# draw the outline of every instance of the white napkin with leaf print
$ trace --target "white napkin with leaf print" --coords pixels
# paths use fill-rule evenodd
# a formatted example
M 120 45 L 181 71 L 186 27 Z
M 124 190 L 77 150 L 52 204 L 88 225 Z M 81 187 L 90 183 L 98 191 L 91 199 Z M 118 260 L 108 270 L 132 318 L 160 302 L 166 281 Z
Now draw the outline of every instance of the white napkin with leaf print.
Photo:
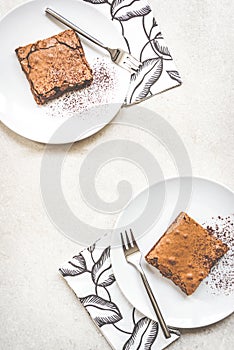
M 123 37 L 126 44 L 125 48 L 135 57 L 143 63 L 141 67 L 136 73 L 131 76 L 131 80 L 129 90 L 125 100 L 125 105 L 129 105 L 143 100 L 162 92 L 181 85 L 182 82 L 172 57 L 163 37 L 150 5 L 147 0 L 83 0 L 87 3 L 88 2 L 90 6 L 94 6 L 110 20 Z
M 99 328 L 112 348 L 118 350 L 159 350 L 163 349 L 180 337 L 179 331 L 170 328 L 171 335 L 171 339 L 165 339 L 159 324 L 155 321 L 149 319 L 135 309 L 126 299 L 123 295 L 116 282 L 111 265 L 110 254 L 110 247 L 100 248 L 95 244 L 76 255 L 69 261 L 60 268 L 60 272 L 68 284 L 73 290 L 91 317 L 94 322 Z

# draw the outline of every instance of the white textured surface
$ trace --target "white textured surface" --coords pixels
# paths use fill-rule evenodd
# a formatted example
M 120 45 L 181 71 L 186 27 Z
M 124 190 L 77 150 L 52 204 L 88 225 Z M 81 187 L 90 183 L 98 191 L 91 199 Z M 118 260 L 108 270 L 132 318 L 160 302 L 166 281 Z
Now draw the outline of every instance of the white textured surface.
M 70 349 L 100 350 L 109 349 L 108 345 L 98 332 L 72 292 L 57 273 L 58 266 L 79 251 L 80 247 L 60 234 L 50 221 L 43 207 L 40 192 L 40 167 L 44 146 L 21 138 L 1 124 L 0 129 L 1 199 L 0 268 L 0 349 L 8 350 L 49 349 Z M 142 105 L 155 111 L 166 118 L 175 128 L 184 142 L 190 155 L 194 174 L 204 176 L 221 182 L 234 189 L 234 157 L 233 88 L 234 83 L 232 62 L 233 50 L 233 22 L 231 15 L 234 9 L 233 1 L 229 0 L 218 1 L 172 0 L 165 1 L 151 0 L 155 9 L 155 14 L 176 62 L 184 82 L 183 86 L 146 101 Z M 130 130 L 126 127 L 110 125 L 97 135 L 74 146 L 65 165 L 63 182 L 69 200 L 74 209 L 82 207 L 82 216 L 94 224 L 110 228 L 115 217 L 102 216 L 92 217 L 85 205 L 77 202 L 77 197 L 73 195 L 76 178 L 73 172 L 74 163 L 76 171 L 90 150 L 103 141 L 121 138 L 136 139 L 154 154 L 161 166 L 165 176 L 172 176 L 177 174 L 172 162 L 165 157 L 161 146 L 139 131 Z M 202 329 L 182 331 L 182 338 L 169 347 L 173 350 L 213 349 L 226 350 L 234 348 L 234 316 L 230 317 L 214 325 Z M 117 163 L 115 173 L 110 166 L 101 172 L 96 182 L 98 192 L 104 199 L 108 200 L 115 196 L 116 179 L 110 176 L 118 172 L 133 183 L 135 193 L 145 186 L 144 178 L 134 173 L 134 169 L 130 166 L 124 171 Z M 0 2 L 0 15 L 4 14 L 15 5 L 24 2 L 19 0 L 4 1 Z M 14 35 L 14 27 L 11 32 L 5 35 Z

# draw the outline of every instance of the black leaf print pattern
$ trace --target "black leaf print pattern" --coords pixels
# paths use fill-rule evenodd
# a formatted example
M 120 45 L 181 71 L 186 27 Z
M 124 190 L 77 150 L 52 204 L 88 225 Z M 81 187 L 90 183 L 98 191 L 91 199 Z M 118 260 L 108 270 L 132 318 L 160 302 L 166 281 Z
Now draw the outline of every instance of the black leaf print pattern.
M 182 81 L 178 71 L 173 70 L 171 71 L 167 71 L 167 72 L 171 79 L 175 80 L 176 81 L 180 84 L 182 84 Z
M 164 39 L 160 38 L 155 38 L 152 42 L 153 48 L 157 55 L 165 59 L 171 59 L 171 55 L 168 48 L 165 44 Z
M 151 9 L 148 3 L 144 0 L 136 0 L 138 1 L 132 0 L 114 0 L 111 5 L 111 14 L 113 19 L 116 19 L 120 21 L 126 21 L 132 18 L 146 15 L 151 12 Z
M 74 257 L 59 270 L 63 272 L 65 279 L 69 276 L 77 276 L 72 279 L 67 279 L 68 284 L 73 288 L 83 306 L 98 327 L 109 326 L 103 328 L 103 334 L 111 344 L 113 335 L 118 349 L 127 350 L 150 350 L 156 345 L 155 340 L 158 335 L 158 323 L 147 318 L 142 315 L 138 314 L 136 309 L 120 301 L 116 295 L 116 291 L 117 285 L 113 285 L 110 289 L 104 285 L 98 286 L 100 280 L 102 285 L 108 284 L 108 275 L 105 274 L 107 270 L 110 276 L 111 267 L 110 252 L 110 247 L 100 250 L 94 244 Z M 177 338 L 181 334 L 176 330 L 169 329 L 172 335 Z M 81 275 L 86 271 L 88 275 Z M 102 282 L 102 276 L 106 276 Z M 86 293 L 82 294 L 85 288 Z M 88 265 L 91 261 L 91 266 Z
M 67 267 L 61 268 L 59 269 L 63 277 L 70 276 L 76 276 L 81 274 L 87 271 L 86 262 L 82 254 L 80 253 L 79 255 L 75 256 L 74 256 L 72 260 L 68 262 Z
M 132 87 L 132 91 L 130 90 L 129 95 L 129 101 L 126 102 L 130 103 L 140 101 L 140 100 L 146 98 L 149 93 L 152 86 L 160 77 L 162 73 L 163 69 L 163 60 L 160 58 L 152 58 L 154 59 L 149 59 L 143 62 L 142 66 L 140 68 L 131 78 L 131 84 L 130 89 L 131 89 L 131 85 Z
M 131 336 L 123 346 L 123 350 L 150 350 L 157 336 L 158 332 L 158 323 L 154 321 L 147 319 L 149 318 L 144 317 L 137 322 L 135 326 Z
M 100 258 L 99 259 L 93 266 L 91 274 L 93 282 L 98 286 L 106 287 L 112 284 L 115 280 L 115 278 L 112 271 L 110 259 L 110 247 L 107 247 L 102 253 Z
M 146 98 L 152 96 L 156 93 L 168 90 L 170 88 L 178 86 L 182 84 L 180 77 L 175 74 L 167 72 L 169 75 L 169 79 L 167 76 L 166 71 L 168 64 L 166 61 L 172 61 L 172 57 L 169 50 L 164 41 L 164 38 L 159 30 L 158 25 L 152 13 L 152 10 L 147 0 L 82 0 L 88 2 L 94 6 L 104 4 L 104 8 L 109 7 L 111 19 L 119 22 L 121 32 L 127 47 L 127 51 L 138 59 L 143 62 L 143 66 L 138 73 L 133 75 L 130 84 L 130 88 L 124 103 L 126 105 L 130 105 L 137 102 L 140 102 Z M 142 42 L 137 43 L 134 37 L 128 36 L 129 30 L 129 24 L 135 31 L 137 23 L 139 26 L 139 31 L 142 32 L 141 38 Z M 154 62 L 155 66 L 153 70 L 153 75 L 150 67 L 148 67 L 150 72 L 146 72 L 147 66 L 151 66 L 153 63 L 152 59 L 162 59 Z M 132 21 L 128 23 L 125 22 L 135 18 L 140 18 L 140 21 Z M 138 46 L 138 53 L 133 50 Z M 165 84 L 163 84 L 163 79 L 165 80 Z M 145 72 L 141 72 L 143 68 Z M 176 85 L 173 81 L 172 80 L 176 81 Z M 159 83 L 159 88 L 156 88 Z M 161 85 L 162 90 L 159 90 Z
M 91 316 L 99 327 L 101 327 L 104 325 L 109 324 L 113 324 L 121 320 L 122 316 L 117 306 L 112 302 L 104 299 L 96 295 L 90 295 L 88 296 L 80 299 L 81 302 Z
M 71 268 L 60 268 L 59 270 L 61 273 L 63 277 L 72 276 L 76 276 L 80 274 L 80 273 L 77 269 Z
M 86 263 L 85 259 L 81 253 L 77 255 L 75 255 L 72 259 L 73 263 L 75 266 L 80 268 L 83 269 L 85 268 L 86 270 Z
M 86 249 L 91 253 L 94 251 L 96 245 L 94 244 L 92 245 L 91 246 Z

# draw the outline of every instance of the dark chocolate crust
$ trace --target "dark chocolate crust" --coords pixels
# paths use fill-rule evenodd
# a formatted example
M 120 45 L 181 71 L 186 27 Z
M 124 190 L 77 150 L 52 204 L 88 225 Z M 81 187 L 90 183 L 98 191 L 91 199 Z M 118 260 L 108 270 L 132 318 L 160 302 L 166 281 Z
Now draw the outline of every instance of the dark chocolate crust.
M 200 225 L 190 217 L 186 213 L 182 212 L 171 225 L 157 243 L 152 248 L 148 253 L 145 258 L 148 263 L 159 269 L 160 272 L 166 277 L 170 279 L 177 285 L 188 295 L 190 295 L 194 292 L 201 282 L 209 273 L 214 264 L 228 251 L 227 245 L 212 235 Z
M 85 57 L 84 51 L 79 38 L 75 31 L 71 30 L 67 30 L 59 34 L 46 39 L 37 41 L 36 43 L 17 48 L 15 51 L 22 68 L 30 84 L 31 90 L 37 104 L 41 105 L 52 99 L 60 96 L 64 93 L 73 90 L 78 90 L 90 85 L 93 79 L 92 71 Z

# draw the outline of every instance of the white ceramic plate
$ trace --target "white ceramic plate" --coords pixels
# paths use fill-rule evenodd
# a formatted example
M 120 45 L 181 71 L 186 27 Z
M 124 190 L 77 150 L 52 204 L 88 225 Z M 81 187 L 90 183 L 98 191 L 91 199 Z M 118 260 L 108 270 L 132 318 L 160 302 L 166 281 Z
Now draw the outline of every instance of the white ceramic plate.
M 143 255 L 144 256 L 158 240 L 172 221 L 178 215 L 181 210 L 185 211 L 201 224 L 205 222 L 210 218 L 218 216 L 225 216 L 234 213 L 234 194 L 230 190 L 223 186 L 205 179 L 184 177 L 172 179 L 156 184 L 144 191 L 132 201 L 119 218 L 116 227 L 132 227 Z M 148 279 L 168 325 L 180 328 L 191 328 L 209 325 L 226 317 L 234 311 L 234 293 L 230 295 L 218 294 L 213 294 L 206 284 L 205 279 L 191 296 L 187 296 L 171 281 L 161 275 L 157 269 L 148 265 L 143 258 L 143 266 Z M 111 257 L 114 274 L 120 288 L 127 299 L 142 313 L 150 318 L 156 319 L 150 303 L 139 275 L 132 266 L 126 263 L 120 243 L 119 236 L 120 229 L 116 228 L 113 234 L 112 241 Z M 181 189 L 186 189 L 188 197 L 183 195 L 179 204 L 175 210 L 178 195 L 181 194 Z M 153 199 L 152 203 L 147 210 L 145 209 L 149 198 Z M 152 220 L 150 224 L 148 218 L 154 214 L 156 221 Z
M 81 103 L 77 103 L 78 96 L 67 104 L 57 99 L 44 106 L 38 106 L 34 100 L 27 79 L 22 71 L 15 53 L 16 48 L 56 34 L 68 28 L 45 14 L 45 8 L 50 7 L 72 21 L 107 45 L 125 48 L 124 41 L 112 22 L 96 9 L 83 1 L 73 0 L 43 0 L 28 2 L 16 8 L 6 15 L 0 22 L 1 49 L 0 62 L 0 116 L 3 123 L 17 133 L 27 138 L 44 143 L 66 143 L 85 138 L 93 134 L 109 123 L 119 110 L 125 98 L 129 84 L 130 74 L 110 61 L 109 54 L 86 40 L 81 38 L 87 59 L 92 67 L 96 66 L 98 71 L 100 64 L 103 64 L 112 81 L 104 88 L 105 83 L 101 82 L 98 89 L 92 90 L 88 97 L 83 91 L 80 97 Z M 63 126 L 68 119 L 68 125 Z

